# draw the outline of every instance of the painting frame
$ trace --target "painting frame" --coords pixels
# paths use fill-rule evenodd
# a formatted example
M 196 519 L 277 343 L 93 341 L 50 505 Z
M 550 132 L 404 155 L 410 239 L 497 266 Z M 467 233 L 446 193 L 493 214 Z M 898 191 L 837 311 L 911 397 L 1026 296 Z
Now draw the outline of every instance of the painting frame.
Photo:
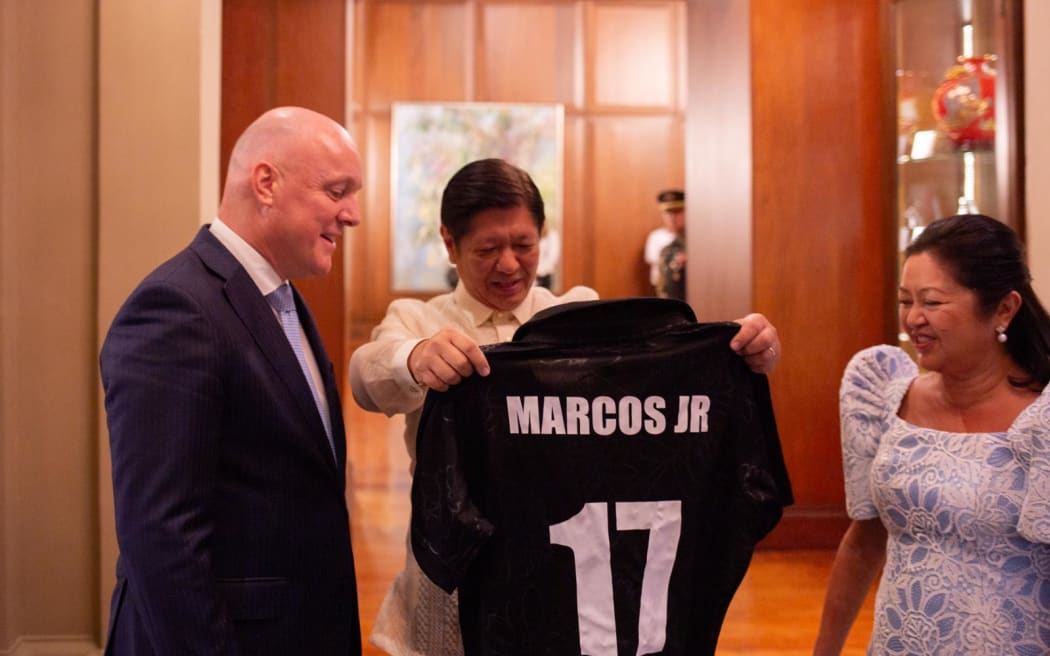
M 425 102 L 397 102 L 392 105 L 391 127 L 390 286 L 394 293 L 425 294 L 450 290 L 455 279 L 439 234 L 441 193 L 450 177 L 467 163 L 481 158 L 498 157 L 528 172 L 540 190 L 545 206 L 547 239 L 556 238 L 562 232 L 564 132 L 564 105 L 552 103 Z

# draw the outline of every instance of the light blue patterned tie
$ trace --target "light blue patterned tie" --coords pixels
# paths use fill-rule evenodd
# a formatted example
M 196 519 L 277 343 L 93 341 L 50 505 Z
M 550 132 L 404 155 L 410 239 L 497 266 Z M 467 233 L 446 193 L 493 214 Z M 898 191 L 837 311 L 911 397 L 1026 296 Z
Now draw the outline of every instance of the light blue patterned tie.
M 312 394 L 324 427 L 334 458 L 336 453 L 332 437 L 331 420 L 329 413 L 324 411 L 319 391 L 316 387 L 307 362 L 303 342 L 303 335 L 291 288 L 288 284 L 283 284 L 265 297 L 273 308 L 277 311 L 282 327 L 298 361 Z

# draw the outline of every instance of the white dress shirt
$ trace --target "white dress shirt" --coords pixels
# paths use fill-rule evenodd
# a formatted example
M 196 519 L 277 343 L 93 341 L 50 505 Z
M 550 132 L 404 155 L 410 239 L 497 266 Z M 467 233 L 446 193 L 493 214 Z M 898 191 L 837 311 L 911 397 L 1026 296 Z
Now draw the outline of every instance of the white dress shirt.
M 245 269 L 264 297 L 288 281 L 281 278 L 270 263 L 253 247 L 219 218 L 215 218 L 209 227 L 211 232 Z M 303 339 L 302 344 L 310 374 L 316 390 L 320 391 L 317 397 L 323 413 L 330 413 L 325 389 L 316 358 L 308 339 Z M 271 309 L 275 319 L 280 325 L 280 318 L 275 310 Z

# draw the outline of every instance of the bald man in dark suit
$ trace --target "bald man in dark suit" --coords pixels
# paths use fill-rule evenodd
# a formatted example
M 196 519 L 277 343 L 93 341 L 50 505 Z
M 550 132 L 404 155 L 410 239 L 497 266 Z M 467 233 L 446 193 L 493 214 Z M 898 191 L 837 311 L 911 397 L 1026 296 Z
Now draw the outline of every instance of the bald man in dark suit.
M 356 146 L 344 128 L 325 116 L 300 108 L 278 108 L 261 115 L 241 136 L 233 150 L 218 219 L 201 229 L 190 245 L 149 275 L 129 297 L 110 326 L 100 357 L 112 458 L 117 533 L 120 550 L 106 653 L 115 655 L 268 654 L 353 655 L 362 652 L 345 491 L 345 434 L 333 370 L 308 309 L 288 279 L 328 274 L 337 241 L 346 227 L 358 225 L 362 165 Z

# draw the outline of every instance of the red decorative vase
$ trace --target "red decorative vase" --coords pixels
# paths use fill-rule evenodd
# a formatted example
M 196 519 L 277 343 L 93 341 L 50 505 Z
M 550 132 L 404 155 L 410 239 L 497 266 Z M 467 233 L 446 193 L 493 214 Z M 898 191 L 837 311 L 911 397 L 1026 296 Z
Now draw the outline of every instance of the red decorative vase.
M 939 127 L 960 150 L 976 150 L 992 148 L 995 136 L 995 92 L 996 72 L 992 66 L 995 55 L 985 55 L 980 57 L 958 57 L 958 63 L 947 70 L 944 79 L 934 92 L 932 99 L 932 111 Z

